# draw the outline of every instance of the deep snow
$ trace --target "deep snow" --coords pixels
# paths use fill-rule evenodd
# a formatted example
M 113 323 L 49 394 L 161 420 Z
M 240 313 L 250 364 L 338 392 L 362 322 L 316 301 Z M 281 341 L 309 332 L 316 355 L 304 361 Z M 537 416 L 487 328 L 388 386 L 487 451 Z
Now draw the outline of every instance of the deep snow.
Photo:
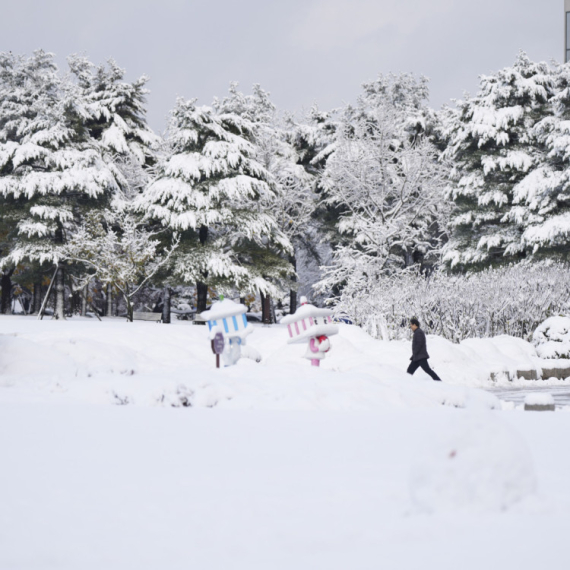
M 428 336 L 428 349 L 432 357 L 430 363 L 445 382 L 436 386 L 421 369 L 413 378 L 405 374 L 411 352 L 409 341 L 384 342 L 373 339 L 358 327 L 340 324 L 340 333 L 331 339 L 332 347 L 319 369 L 312 368 L 304 357 L 306 345 L 287 345 L 288 334 L 285 325 L 266 326 L 256 325 L 247 345 L 259 350 L 264 360 L 259 364 L 244 358 L 234 367 L 215 370 L 206 327 L 192 325 L 183 320 L 168 326 L 145 322 L 128 323 L 119 318 L 100 321 L 75 318 L 65 322 L 13 316 L 0 318 L 0 386 L 12 387 L 5 397 L 41 398 L 56 394 L 58 399 L 150 405 L 191 405 L 195 407 L 278 409 L 375 409 L 448 405 L 460 407 L 498 407 L 498 402 L 490 394 L 466 387 L 487 387 L 492 373 L 499 384 L 512 385 L 508 378 L 516 378 L 516 370 L 540 368 L 541 362 L 531 344 L 515 338 L 503 336 L 492 339 L 470 339 L 456 346 L 442 338 Z
M 266 357 L 260 365 L 245 359 L 232 369 L 215 370 L 205 327 L 75 319 L 64 323 L 21 317 L 0 317 L 0 569 L 249 569 L 444 569 L 567 568 L 569 559 L 565 542 L 570 516 L 570 447 L 567 443 L 570 415 L 565 410 L 549 413 L 502 411 L 494 395 L 458 384 L 464 377 L 477 386 L 483 371 L 470 347 L 455 347 L 445 353 L 446 342 L 428 337 L 428 349 L 444 383 L 435 383 L 418 373 L 412 380 L 403 373 L 410 353 L 409 343 L 380 343 L 353 327 L 342 326 L 321 369 L 313 369 L 301 356 L 305 347 L 287 346 L 285 327 L 256 327 L 248 342 Z M 507 347 L 511 355 L 495 359 L 506 368 L 521 343 L 504 337 L 470 345 Z
M 126 323 L 124 319 L 111 319 L 101 322 L 84 319 L 73 319 L 64 323 L 52 320 L 38 321 L 29 317 L 0 318 L 2 356 L 0 360 L 0 384 L 11 388 L 7 397 L 47 397 L 105 403 L 231 408 L 304 410 L 319 409 L 390 409 L 394 407 L 438 407 L 443 403 L 453 406 L 489 408 L 500 406 L 495 397 L 485 392 L 447 383 L 435 387 L 429 377 L 418 373 L 413 379 L 404 372 L 409 362 L 410 343 L 380 343 L 355 327 L 342 325 L 340 334 L 331 339 L 333 347 L 319 369 L 314 369 L 303 357 L 305 345 L 287 345 L 288 334 L 285 326 L 255 326 L 247 344 L 262 353 L 263 361 L 259 364 L 244 358 L 234 367 L 215 370 L 206 327 L 179 322 L 169 326 L 145 322 Z M 457 372 L 470 363 L 469 350 L 459 350 L 450 345 L 455 352 L 451 364 L 441 359 L 442 378 L 457 381 Z M 478 369 L 471 381 L 476 384 L 478 376 L 484 374 Z M 442 339 L 434 339 L 434 344 L 448 343 Z M 434 353 L 442 352 L 436 345 Z

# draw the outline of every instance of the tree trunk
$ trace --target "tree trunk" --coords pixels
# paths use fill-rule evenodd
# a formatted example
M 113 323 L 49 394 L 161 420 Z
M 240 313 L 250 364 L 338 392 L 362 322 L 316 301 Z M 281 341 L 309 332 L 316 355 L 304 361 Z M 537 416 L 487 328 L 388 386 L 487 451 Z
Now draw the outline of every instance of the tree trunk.
M 207 301 L 208 287 L 205 282 L 198 281 L 196 285 L 197 301 L 197 315 L 206 310 L 207 306 Z M 199 236 L 200 244 L 205 245 L 207 241 L 208 237 L 208 226 L 201 226 L 199 232 Z M 205 325 L 205 322 L 201 321 L 195 321 L 195 324 L 201 324 Z M 208 274 L 204 272 L 204 278 L 207 278 Z
M 293 289 L 290 289 L 290 306 L 289 308 L 290 314 L 294 314 L 297 309 L 297 300 L 298 296 L 297 294 L 297 290 Z M 293 267 L 296 272 L 296 260 L 295 256 L 291 256 L 289 260 Z M 292 281 L 295 282 L 297 281 L 297 277 L 295 272 L 292 277 Z
M 33 290 L 33 314 L 39 314 L 41 308 L 42 296 L 42 286 L 41 282 L 37 282 L 39 283 L 34 283 Z
M 196 285 L 197 295 L 197 315 L 206 310 L 207 306 L 207 302 L 208 286 L 204 283 L 198 281 Z M 200 321 L 196 321 L 196 323 L 205 324 L 204 322 Z
M 129 322 L 133 322 L 133 308 L 130 297 L 126 293 L 124 296 L 127 305 L 126 310 L 127 308 L 127 318 Z
M 110 284 L 107 284 L 106 293 L 106 316 L 112 316 L 112 304 L 113 302 L 112 289 Z
M 171 324 L 171 296 L 170 287 L 166 286 L 163 292 L 163 298 L 162 321 L 163 324 Z
M 77 290 L 77 291 L 73 289 L 73 284 L 70 284 L 71 296 L 71 315 L 81 314 L 82 300 L 82 296 L 81 291 Z
M 292 289 L 290 291 L 290 314 L 294 314 L 295 313 L 297 309 L 298 297 L 297 291 L 296 291 Z
M 24 310 L 24 314 L 27 315 L 31 314 L 31 310 L 33 305 L 33 298 L 31 297 L 26 297 L 20 296 L 20 301 L 22 305 Z
M 271 297 L 260 292 L 262 309 L 262 324 L 272 324 L 273 321 L 271 313 Z
M 58 319 L 65 320 L 65 299 L 64 264 L 60 261 L 57 265 L 57 270 L 55 278 L 55 287 L 54 296 L 55 294 L 54 313 L 53 318 Z M 64 240 L 63 230 L 63 226 L 59 223 L 55 233 L 55 244 L 62 244 Z
M 55 303 L 54 318 L 57 319 L 66 320 L 65 313 L 65 297 L 64 274 L 64 264 L 59 262 L 58 266 L 58 270 L 56 275 L 55 294 Z
M 81 316 L 85 317 L 86 316 L 87 308 L 87 304 L 88 292 L 89 284 L 85 285 L 81 292 Z
M 3 272 L 1 278 L 1 295 L 2 293 L 1 301 L 0 314 L 11 314 L 12 310 L 12 283 L 11 278 L 16 268 L 12 268 L 6 273 Z

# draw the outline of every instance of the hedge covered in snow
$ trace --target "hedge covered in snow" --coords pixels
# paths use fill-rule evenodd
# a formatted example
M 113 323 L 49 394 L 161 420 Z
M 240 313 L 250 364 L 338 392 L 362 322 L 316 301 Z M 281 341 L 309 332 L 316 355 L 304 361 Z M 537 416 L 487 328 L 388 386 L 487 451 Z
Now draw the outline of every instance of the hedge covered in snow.
M 549 317 L 567 313 L 570 309 L 570 268 L 563 264 L 543 262 L 517 265 L 452 276 L 437 271 L 428 277 L 417 272 L 406 272 L 375 280 L 359 281 L 356 287 L 347 286 L 338 301 L 337 308 L 338 315 L 346 317 L 362 327 L 374 337 L 387 340 L 401 338 L 407 335 L 409 318 L 417 316 L 427 332 L 442 336 L 454 342 L 473 337 L 489 337 L 505 334 L 529 340 L 539 325 Z

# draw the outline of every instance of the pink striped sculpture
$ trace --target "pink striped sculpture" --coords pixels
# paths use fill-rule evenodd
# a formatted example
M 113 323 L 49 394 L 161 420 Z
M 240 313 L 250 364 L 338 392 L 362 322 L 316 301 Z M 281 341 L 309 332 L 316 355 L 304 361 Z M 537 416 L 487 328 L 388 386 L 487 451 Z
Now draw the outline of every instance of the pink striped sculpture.
M 310 360 L 313 366 L 319 366 L 321 360 L 325 358 L 326 353 L 331 349 L 330 341 L 328 337 L 338 333 L 338 328 L 332 321 L 333 310 L 319 308 L 307 303 L 306 297 L 301 297 L 301 305 L 293 315 L 289 315 L 283 318 L 280 322 L 287 326 L 289 336 L 288 343 L 291 344 L 308 342 L 308 347 L 304 357 Z

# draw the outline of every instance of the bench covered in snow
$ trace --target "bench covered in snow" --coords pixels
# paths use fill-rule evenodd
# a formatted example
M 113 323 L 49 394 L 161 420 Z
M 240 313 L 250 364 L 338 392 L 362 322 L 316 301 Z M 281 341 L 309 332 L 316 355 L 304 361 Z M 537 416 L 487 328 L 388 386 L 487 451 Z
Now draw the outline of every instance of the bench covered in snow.
M 138 320 L 160 322 L 162 321 L 162 313 L 146 312 L 133 312 L 133 321 Z
M 172 308 L 170 313 L 176 315 L 177 319 L 182 320 L 194 320 L 197 311 L 194 307 L 194 309 L 178 309 Z

